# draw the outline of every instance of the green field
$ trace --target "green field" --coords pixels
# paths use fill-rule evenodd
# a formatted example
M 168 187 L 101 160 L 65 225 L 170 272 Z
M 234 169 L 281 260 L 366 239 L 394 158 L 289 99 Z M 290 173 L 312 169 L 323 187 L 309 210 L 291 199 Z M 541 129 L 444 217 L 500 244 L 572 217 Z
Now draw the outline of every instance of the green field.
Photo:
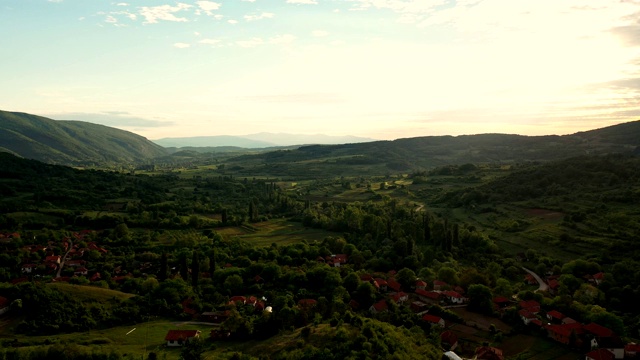
M 83 301 L 107 302 L 115 300 L 122 301 L 135 296 L 134 294 L 125 293 L 120 291 L 90 286 L 75 285 L 66 283 L 48 283 L 47 286 L 53 287 L 68 294 L 74 298 Z
M 288 245 L 304 241 L 305 240 L 311 242 L 316 241 L 320 241 L 329 236 L 335 235 L 335 233 L 320 229 L 305 228 L 301 223 L 288 221 L 284 219 L 274 219 L 269 221 L 256 223 L 239 227 L 229 227 L 215 230 L 224 237 L 228 239 L 236 238 L 247 242 L 255 246 L 269 246 L 274 243 L 278 245 Z

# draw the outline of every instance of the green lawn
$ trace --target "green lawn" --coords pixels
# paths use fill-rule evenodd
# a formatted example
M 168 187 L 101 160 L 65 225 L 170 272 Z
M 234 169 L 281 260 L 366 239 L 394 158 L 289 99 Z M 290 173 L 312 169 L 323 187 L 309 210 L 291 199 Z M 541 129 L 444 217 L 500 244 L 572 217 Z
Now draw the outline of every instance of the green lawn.
M 169 330 L 200 330 L 206 345 L 210 347 L 209 335 L 212 325 L 192 324 L 163 320 L 154 321 L 127 326 L 122 326 L 100 330 L 92 330 L 87 332 L 55 335 L 49 336 L 27 336 L 18 334 L 4 335 L 5 338 L 15 339 L 24 346 L 42 346 L 46 344 L 61 343 L 70 343 L 90 347 L 98 347 L 102 351 L 108 351 L 112 349 L 119 353 L 141 355 L 156 352 L 161 360 L 165 356 L 170 360 L 179 358 L 180 348 L 166 348 L 164 338 Z

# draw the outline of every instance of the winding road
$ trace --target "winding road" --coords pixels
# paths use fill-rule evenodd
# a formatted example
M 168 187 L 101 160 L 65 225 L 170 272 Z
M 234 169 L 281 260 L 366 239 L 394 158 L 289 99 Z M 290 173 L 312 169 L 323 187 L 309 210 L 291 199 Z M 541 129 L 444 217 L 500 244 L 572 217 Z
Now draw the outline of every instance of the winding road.
M 549 287 L 548 286 L 537 274 L 530 270 L 524 267 L 521 268 L 534 277 L 534 279 L 538 282 L 539 286 L 539 287 L 536 291 L 536 292 L 541 291 L 547 291 Z

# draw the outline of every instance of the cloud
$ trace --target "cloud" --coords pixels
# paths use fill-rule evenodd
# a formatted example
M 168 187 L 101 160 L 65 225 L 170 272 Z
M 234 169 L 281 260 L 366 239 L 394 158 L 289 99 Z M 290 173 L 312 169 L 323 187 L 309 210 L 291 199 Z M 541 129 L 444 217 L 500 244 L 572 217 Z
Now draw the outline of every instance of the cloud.
M 242 40 L 234 42 L 239 46 L 245 48 L 251 48 L 264 44 L 264 40 L 258 37 L 254 37 L 254 38 L 247 40 Z
M 238 23 L 238 21 L 233 19 L 231 19 L 227 21 L 228 23 L 234 25 Z
M 130 4 L 122 2 L 121 3 L 117 3 L 116 6 L 129 6 Z
M 212 15 L 214 10 L 218 10 L 221 6 L 221 4 L 219 3 L 214 2 L 210 1 L 196 1 L 196 3 L 200 9 L 200 10 L 204 11 L 207 15 L 211 16 Z
M 275 14 L 273 13 L 264 12 L 260 14 L 257 14 L 245 15 L 244 18 L 246 21 L 254 21 L 263 19 L 268 18 L 273 18 Z
M 438 7 L 449 3 L 445 0 L 350 0 L 355 3 L 350 10 L 365 10 L 373 8 L 378 9 L 387 9 L 399 13 L 429 13 Z M 458 5 L 464 1 L 457 1 Z
M 183 48 L 188 48 L 192 45 L 186 43 L 182 43 L 178 42 L 179 43 L 174 43 L 173 45 L 174 47 L 182 49 Z
M 291 4 L 317 4 L 317 1 L 313 0 L 287 0 L 286 3 Z
M 312 32 L 312 36 L 317 37 L 325 37 L 329 35 L 329 33 L 328 31 L 320 30 L 315 30 L 313 31 Z
M 629 25 L 625 26 L 618 26 L 611 29 L 611 31 L 614 35 L 619 37 L 626 45 L 631 46 L 640 46 L 640 25 Z
M 177 17 L 175 13 L 188 9 L 193 6 L 188 4 L 178 2 L 176 6 L 167 5 L 163 5 L 152 7 L 141 7 L 139 12 L 145 19 L 145 23 L 148 24 L 158 23 L 159 20 L 177 22 L 187 22 L 188 20 L 183 17 Z
M 73 120 L 89 122 L 114 127 L 123 127 L 127 128 L 136 127 L 150 128 L 170 126 L 175 124 L 172 122 L 162 121 L 138 117 L 124 111 L 106 111 L 98 113 L 84 113 L 78 112 L 66 113 L 62 113 L 51 115 L 45 115 L 51 118 L 61 120 Z
M 269 41 L 270 44 L 288 44 L 293 42 L 296 38 L 294 35 L 288 34 L 282 34 L 284 35 L 280 35 L 270 38 Z
M 198 42 L 198 43 L 211 45 L 215 45 L 220 43 L 222 41 L 218 39 L 203 39 L 199 41 Z

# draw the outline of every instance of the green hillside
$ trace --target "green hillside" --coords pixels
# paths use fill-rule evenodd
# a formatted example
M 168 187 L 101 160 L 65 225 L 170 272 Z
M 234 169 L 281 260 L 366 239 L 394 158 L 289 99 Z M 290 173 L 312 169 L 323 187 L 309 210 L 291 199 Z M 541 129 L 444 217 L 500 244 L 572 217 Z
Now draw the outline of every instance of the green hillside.
M 388 172 L 408 172 L 447 165 L 476 164 L 510 164 L 527 162 L 559 160 L 589 154 L 625 153 L 634 151 L 640 144 L 640 120 L 581 133 L 562 136 L 529 136 L 502 134 L 488 134 L 455 136 L 428 136 L 357 144 L 304 146 L 294 150 L 283 150 L 259 154 L 248 154 L 229 159 L 227 169 L 237 169 L 238 174 L 285 175 L 312 178 L 321 177 L 328 172 L 346 176 L 350 175 L 377 174 Z
M 57 121 L 42 117 L 23 113 L 0 111 L 0 150 L 10 152 L 19 156 L 38 160 L 49 163 L 79 166 L 104 165 L 127 163 L 136 163 L 145 162 L 152 158 L 166 154 L 166 150 L 142 137 L 133 133 L 101 125 L 78 121 Z

